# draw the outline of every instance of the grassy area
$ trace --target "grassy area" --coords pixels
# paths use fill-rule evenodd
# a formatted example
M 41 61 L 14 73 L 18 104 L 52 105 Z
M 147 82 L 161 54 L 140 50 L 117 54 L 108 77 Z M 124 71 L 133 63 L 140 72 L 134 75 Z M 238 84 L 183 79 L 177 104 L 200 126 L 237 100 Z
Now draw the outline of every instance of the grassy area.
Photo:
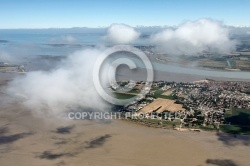
M 113 90 L 113 93 L 130 93 L 135 94 L 135 95 L 140 93 L 141 91 L 142 90 L 133 89 L 129 91 L 124 91 L 126 90 L 122 91 L 118 92 L 119 91 Z
M 130 94 L 118 93 L 113 93 L 114 97 L 118 99 L 127 99 L 137 96 L 135 95 Z
M 207 131 L 214 131 L 219 130 L 213 127 L 215 126 L 200 126 L 202 125 L 198 126 L 199 129 Z
M 174 125 L 180 125 L 180 120 L 178 119 L 174 119 L 173 121 L 169 121 L 163 120 L 164 121 L 157 119 L 142 119 L 142 121 L 147 122 L 149 122 L 153 124 L 159 124 L 159 122 L 162 122 L 163 126 L 171 126 L 172 127 Z
M 152 87 L 152 90 L 160 90 L 162 88 L 158 87 Z
M 141 90 L 133 89 L 127 92 L 130 93 L 138 94 L 142 91 Z
M 165 127 L 173 127 L 173 125 L 178 126 L 179 126 L 181 122 L 180 119 L 174 119 L 173 121 L 169 121 L 163 120 L 164 121 L 157 119 L 143 119 L 140 121 L 142 121 L 146 123 L 147 123 L 147 122 L 152 124 L 159 125 L 160 122 L 162 122 L 162 126 Z M 213 128 L 215 127 L 211 125 L 209 126 L 197 126 L 193 128 L 204 130 L 207 131 L 215 131 L 219 129 Z
M 177 98 L 171 95 L 167 96 L 163 95 L 159 95 L 158 99 L 159 98 L 167 99 L 171 100 L 175 100 Z
M 166 99 L 173 100 L 177 99 L 175 97 L 171 95 L 167 96 L 165 95 L 161 95 L 165 92 L 161 89 L 159 89 L 154 92 L 154 96 L 152 97 L 157 98 L 161 98 Z
M 231 117 L 232 115 L 232 109 L 227 109 L 229 110 L 226 110 L 225 114 L 225 118 Z
M 220 125 L 220 130 L 222 130 L 224 132 L 238 134 L 250 134 L 250 109 L 233 108 L 225 112 L 225 118 L 226 122 L 231 123 L 231 125 Z
M 178 119 L 176 119 L 172 121 L 163 121 L 163 124 L 168 125 L 172 125 L 170 126 L 175 125 L 177 125 L 175 126 L 180 125 L 181 121 Z
M 162 94 L 164 91 L 160 89 L 156 90 L 155 90 L 153 98 L 154 97 L 155 98 L 159 98 Z
M 232 109 L 226 112 L 225 114 L 225 118 L 226 122 L 229 122 L 234 125 L 246 126 L 250 126 L 250 109 L 233 108 Z
M 227 133 L 240 134 L 250 134 L 250 126 L 246 126 L 232 125 L 220 125 L 220 130 Z

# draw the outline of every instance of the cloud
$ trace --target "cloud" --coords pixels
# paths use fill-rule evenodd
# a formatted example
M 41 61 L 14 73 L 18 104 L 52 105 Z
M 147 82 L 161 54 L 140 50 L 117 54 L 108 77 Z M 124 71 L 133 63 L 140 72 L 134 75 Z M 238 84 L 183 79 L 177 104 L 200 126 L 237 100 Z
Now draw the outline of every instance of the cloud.
M 81 108 L 86 109 L 83 111 L 95 110 L 102 111 L 109 107 L 108 106 L 97 93 L 93 84 L 92 73 L 93 67 L 97 57 L 100 53 L 100 50 L 94 49 L 85 49 L 87 50 L 78 51 L 69 56 L 68 58 L 60 63 L 59 67 L 49 72 L 41 71 L 28 72 L 25 76 L 18 78 L 14 79 L 9 85 L 8 92 L 13 95 L 18 94 L 22 95 L 24 99 L 23 104 L 29 109 L 38 115 L 46 117 L 50 117 L 61 115 L 68 111 L 72 109 Z
M 12 94 L 18 94 L 24 98 L 23 102 L 25 106 L 34 112 L 40 115 L 49 117 L 55 115 L 60 115 L 71 109 L 74 109 L 80 107 L 87 110 L 89 109 L 102 111 L 109 107 L 98 94 L 93 84 L 92 74 L 93 66 L 101 52 L 101 49 L 88 49 L 76 52 L 71 55 L 65 60 L 61 61 L 59 65 L 55 69 L 48 71 L 35 71 L 27 73 L 26 75 L 15 79 L 9 84 L 8 92 Z M 160 48 L 170 53 L 179 54 L 198 54 L 205 51 L 227 52 L 234 49 L 236 42 L 229 39 L 229 32 L 221 22 L 205 19 L 195 21 L 187 22 L 174 29 L 169 28 L 155 34 L 150 37 L 151 41 Z M 139 37 L 140 33 L 130 26 L 123 24 L 112 24 L 107 30 L 106 40 L 115 44 L 127 44 L 135 40 Z M 65 36 L 60 39 L 73 43 L 74 39 L 69 36 Z M 101 75 L 100 78 L 107 77 L 106 75 Z M 9 56 L 4 54 L 6 60 Z
M 105 36 L 105 40 L 111 43 L 116 44 L 127 44 L 132 42 L 136 40 L 140 35 L 140 33 L 138 32 L 132 27 L 128 25 L 124 24 L 112 24 L 107 30 L 107 35 Z
M 186 54 L 190 55 L 199 54 L 207 51 L 212 52 L 223 53 L 227 53 L 234 50 L 237 43 L 235 40 L 231 40 L 229 36 L 229 31 L 221 22 L 209 19 L 201 19 L 196 21 L 190 21 L 180 25 L 176 29 L 172 29 L 168 28 L 162 31 L 152 35 L 150 38 L 152 43 L 159 47 L 160 49 L 165 51 L 170 54 Z

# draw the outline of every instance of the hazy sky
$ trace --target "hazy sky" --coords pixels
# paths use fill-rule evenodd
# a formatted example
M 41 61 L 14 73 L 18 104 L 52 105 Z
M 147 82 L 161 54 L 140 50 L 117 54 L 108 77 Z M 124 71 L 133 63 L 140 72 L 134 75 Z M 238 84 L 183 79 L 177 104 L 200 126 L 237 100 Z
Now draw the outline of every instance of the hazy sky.
M 187 20 L 196 20 L 200 18 L 210 18 L 223 21 L 225 24 L 232 25 L 243 25 L 250 26 L 250 0 L 122 0 L 43 0 L 0 0 L 0 28 L 45 28 L 88 27 L 108 26 L 113 23 L 124 23 L 133 26 L 141 25 L 145 26 L 168 25 L 177 25 Z

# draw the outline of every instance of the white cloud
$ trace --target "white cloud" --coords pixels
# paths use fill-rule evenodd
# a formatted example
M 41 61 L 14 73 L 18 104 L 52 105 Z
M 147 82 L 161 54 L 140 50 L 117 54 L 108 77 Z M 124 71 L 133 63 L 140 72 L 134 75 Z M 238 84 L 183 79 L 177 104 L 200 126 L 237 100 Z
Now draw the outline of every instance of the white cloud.
M 190 21 L 183 24 L 179 26 L 175 29 L 166 29 L 158 33 L 151 35 L 151 41 L 161 49 L 171 54 L 197 54 L 201 53 L 205 51 L 209 51 L 221 53 L 229 52 L 235 49 L 236 41 L 229 39 L 229 31 L 221 22 L 213 20 L 207 19 L 201 19 L 197 21 Z
M 10 83 L 8 90 L 10 94 L 18 94 L 21 96 L 25 96 L 23 101 L 24 105 L 32 111 L 37 115 L 51 118 L 60 115 L 73 108 L 81 107 L 87 110 L 90 109 L 101 111 L 105 110 L 108 106 L 101 98 L 96 91 L 93 85 L 92 73 L 94 62 L 95 64 L 96 59 L 100 53 L 100 51 L 95 49 L 89 49 L 87 50 L 79 51 L 69 56 L 69 58 L 61 63 L 61 65 L 56 69 L 50 72 L 41 71 L 31 72 L 20 78 L 16 78 L 15 80 Z
M 114 44 L 127 44 L 132 42 L 137 39 L 140 35 L 140 33 L 138 32 L 132 27 L 128 25 L 122 24 L 112 24 L 107 30 L 107 36 L 106 34 L 105 39 L 109 42 L 110 42 Z

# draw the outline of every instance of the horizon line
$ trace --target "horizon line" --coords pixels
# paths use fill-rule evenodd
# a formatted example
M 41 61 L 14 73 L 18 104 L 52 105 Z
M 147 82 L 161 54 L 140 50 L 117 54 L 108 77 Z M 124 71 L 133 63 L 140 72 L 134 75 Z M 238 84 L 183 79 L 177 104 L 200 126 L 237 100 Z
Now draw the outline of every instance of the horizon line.
M 40 27 L 34 28 L 27 28 L 29 27 L 21 28 L 0 28 L 0 30 L 29 30 L 27 29 L 32 30 L 40 30 L 44 29 L 42 30 L 55 29 L 83 29 L 81 28 L 90 29 L 105 29 L 109 27 L 110 26 L 104 26 L 90 27 L 86 27 L 82 26 L 84 27 L 44 27 L 38 28 Z M 137 28 L 169 28 L 167 27 L 171 28 L 178 27 L 178 25 L 158 25 L 146 26 L 142 25 L 138 25 L 136 26 L 132 26 L 130 27 Z M 227 27 L 244 28 L 250 28 L 250 25 L 224 25 Z

